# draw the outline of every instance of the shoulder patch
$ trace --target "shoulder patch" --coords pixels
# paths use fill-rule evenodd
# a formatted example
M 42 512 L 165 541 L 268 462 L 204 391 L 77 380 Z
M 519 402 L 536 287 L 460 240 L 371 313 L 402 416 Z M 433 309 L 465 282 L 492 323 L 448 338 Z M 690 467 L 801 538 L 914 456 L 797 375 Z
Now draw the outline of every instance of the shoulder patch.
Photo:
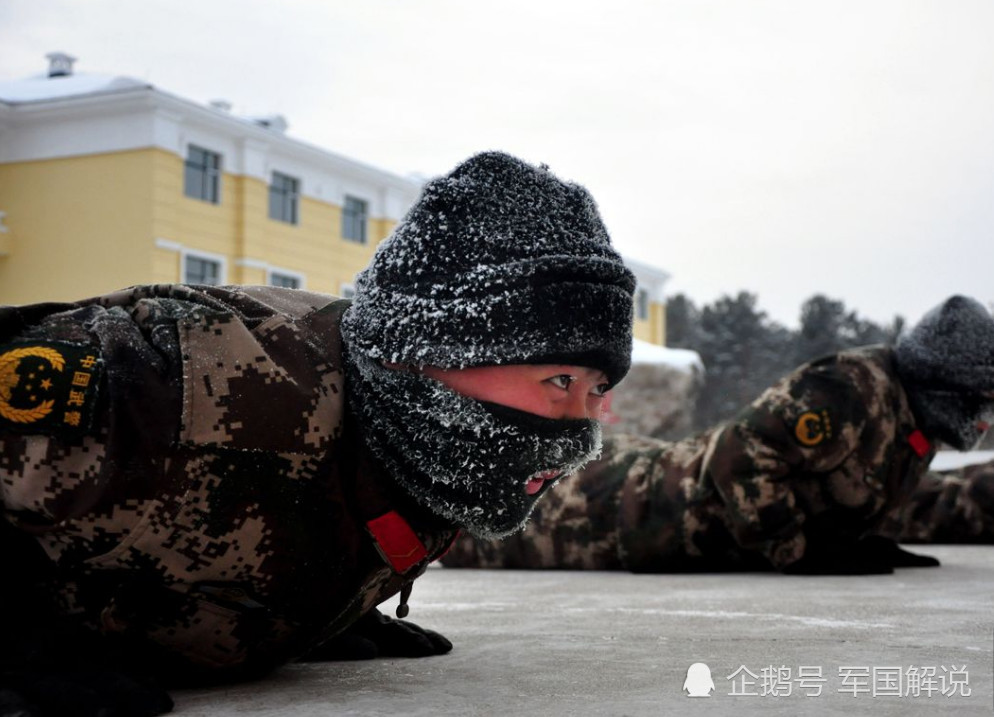
M 804 446 L 811 447 L 818 445 L 832 436 L 832 426 L 828 410 L 806 411 L 799 416 L 794 427 L 795 438 Z
M 95 406 L 102 365 L 99 351 L 91 347 L 51 341 L 0 345 L 0 429 L 55 435 L 67 435 L 83 433 L 90 427 Z

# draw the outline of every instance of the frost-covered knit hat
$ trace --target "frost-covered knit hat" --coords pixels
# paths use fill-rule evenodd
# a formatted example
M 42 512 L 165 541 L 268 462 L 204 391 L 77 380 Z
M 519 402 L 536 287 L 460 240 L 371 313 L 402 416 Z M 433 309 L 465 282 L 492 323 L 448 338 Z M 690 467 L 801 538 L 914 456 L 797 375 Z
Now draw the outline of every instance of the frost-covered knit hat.
M 357 277 L 355 300 L 344 318 L 343 329 L 351 351 L 361 351 L 372 359 L 401 364 L 450 368 L 494 364 L 563 363 L 595 367 L 605 371 L 612 386 L 624 376 L 630 366 L 633 276 L 613 249 L 592 197 L 582 186 L 557 179 L 545 166 L 535 167 L 501 152 L 487 152 L 471 157 L 447 175 L 431 181 L 392 235 L 382 243 L 369 266 Z
M 985 433 L 979 424 L 992 422 L 994 416 L 994 318 L 978 301 L 962 296 L 954 296 L 926 314 L 907 336 L 901 339 L 895 348 L 895 363 L 913 411 L 922 428 L 929 437 L 941 440 L 958 450 L 970 450 Z
M 976 300 L 962 296 L 953 296 L 937 307 L 928 312 L 912 330 L 898 342 L 895 352 L 902 379 L 924 387 L 964 392 L 994 391 L 994 319 L 984 306 Z

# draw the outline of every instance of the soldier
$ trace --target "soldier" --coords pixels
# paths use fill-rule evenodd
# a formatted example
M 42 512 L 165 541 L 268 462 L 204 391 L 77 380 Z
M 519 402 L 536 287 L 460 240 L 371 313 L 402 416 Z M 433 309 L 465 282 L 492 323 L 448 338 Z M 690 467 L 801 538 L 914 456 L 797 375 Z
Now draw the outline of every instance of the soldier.
M 806 364 L 766 391 L 734 420 L 676 444 L 631 435 L 607 439 L 603 456 L 555 492 L 536 512 L 526 530 L 501 544 L 461 539 L 442 563 L 448 566 L 597 569 L 626 569 L 638 572 L 658 572 L 775 569 L 788 573 L 852 574 L 885 573 L 896 567 L 938 565 L 936 560 L 899 549 L 887 513 L 905 506 L 920 484 L 939 441 L 964 452 L 978 443 L 994 417 L 994 320 L 980 303 L 957 295 L 930 312 L 894 349 L 878 346 L 846 351 Z M 934 485 L 917 494 L 918 507 L 906 506 L 904 533 L 940 538 L 949 532 L 923 530 L 918 524 L 941 515 L 924 507 L 937 501 Z M 938 488 L 942 502 L 963 502 L 985 490 L 977 480 L 974 492 Z M 967 514 L 962 508 L 945 510 L 947 517 Z
M 307 292 L 265 287 L 143 286 L 80 302 L 2 308 L 0 317 L 0 551 L 6 581 L 0 599 L 0 715 L 154 715 L 172 708 L 158 681 L 207 681 L 253 677 L 289 660 L 352 656 L 441 654 L 452 648 L 442 635 L 380 614 L 375 606 L 400 591 L 402 618 L 413 580 L 449 546 L 458 528 L 490 539 L 516 531 L 551 485 L 600 451 L 598 415 L 605 391 L 625 375 L 630 361 L 633 277 L 613 250 L 594 203 L 585 189 L 502 153 L 477 155 L 431 183 L 358 279 L 354 303 Z
M 994 460 L 945 471 L 927 473 L 913 495 L 889 520 L 885 533 L 906 543 L 990 544 L 994 543 Z

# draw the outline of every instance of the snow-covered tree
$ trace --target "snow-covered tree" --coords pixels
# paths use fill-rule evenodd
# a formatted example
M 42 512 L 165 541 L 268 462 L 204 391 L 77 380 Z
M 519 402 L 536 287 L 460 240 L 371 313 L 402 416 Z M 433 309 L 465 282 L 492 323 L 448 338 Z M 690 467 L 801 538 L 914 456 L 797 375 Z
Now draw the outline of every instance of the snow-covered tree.
M 711 304 L 698 309 L 690 299 L 681 294 L 671 297 L 667 305 L 667 344 L 673 347 L 693 349 L 699 353 L 705 367 L 705 382 L 695 408 L 694 430 L 700 430 L 733 416 L 779 378 L 806 361 L 848 348 L 879 343 L 893 343 L 903 330 L 904 320 L 899 316 L 887 327 L 859 317 L 841 301 L 818 295 L 811 297 L 801 307 L 799 329 L 792 331 L 773 321 L 759 308 L 757 295 L 742 291 L 737 296 L 723 296 Z

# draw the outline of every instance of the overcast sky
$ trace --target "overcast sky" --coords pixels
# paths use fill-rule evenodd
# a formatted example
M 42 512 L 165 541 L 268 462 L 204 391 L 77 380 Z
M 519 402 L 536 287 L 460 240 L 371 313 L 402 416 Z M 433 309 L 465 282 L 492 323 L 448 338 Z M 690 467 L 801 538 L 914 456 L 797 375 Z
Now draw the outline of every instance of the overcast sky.
M 912 322 L 951 293 L 965 293 L 990 304 L 994 297 L 994 8 L 989 0 L 724 1 L 449 0 L 0 0 L 0 81 L 44 72 L 46 53 L 57 49 L 78 56 L 77 71 L 122 74 L 147 80 L 161 89 L 200 102 L 226 98 L 240 114 L 281 113 L 289 120 L 291 136 L 402 174 L 439 175 L 478 150 L 503 149 L 588 186 L 597 201 L 614 242 L 625 255 L 670 272 L 669 293 L 683 292 L 700 304 L 743 289 L 759 294 L 760 306 L 779 322 L 795 326 L 801 302 L 819 292 L 841 300 L 864 316 L 883 323 L 900 313 Z

